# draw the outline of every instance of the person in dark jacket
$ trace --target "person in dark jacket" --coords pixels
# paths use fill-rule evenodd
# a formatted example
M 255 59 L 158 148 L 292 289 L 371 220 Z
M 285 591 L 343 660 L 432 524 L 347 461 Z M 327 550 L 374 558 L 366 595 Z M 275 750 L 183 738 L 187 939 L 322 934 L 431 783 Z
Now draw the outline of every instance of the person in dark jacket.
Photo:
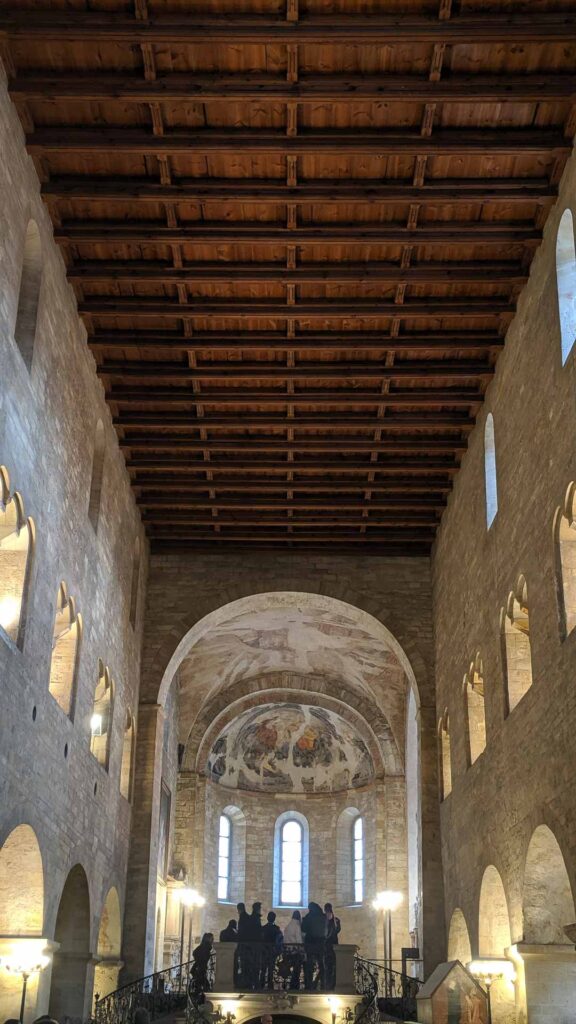
M 238 942 L 238 937 L 237 924 L 235 918 L 228 921 L 228 926 L 220 932 L 219 938 L 220 942 Z
M 325 989 L 325 952 L 326 930 L 326 918 L 320 906 L 314 902 L 310 902 L 307 913 L 302 922 L 302 930 L 306 954 L 305 971 L 305 986 L 306 990 Z
M 237 936 L 238 946 L 235 961 L 235 970 L 237 982 L 237 986 L 241 989 L 247 985 L 246 974 L 246 964 L 249 959 L 249 953 L 245 944 L 249 942 L 250 926 L 250 916 L 246 910 L 245 903 L 241 902 L 237 904 L 238 920 Z
M 246 923 L 247 938 L 243 948 L 243 980 L 245 988 L 255 992 L 259 987 L 262 953 L 261 946 L 262 942 L 261 903 L 256 901 L 252 906 L 252 911 Z
M 214 937 L 212 933 L 204 933 L 200 944 L 194 949 L 192 957 L 193 963 L 191 974 L 191 985 L 194 994 L 204 993 L 209 989 L 208 968 L 212 952 Z
M 238 941 L 249 941 L 249 922 L 250 916 L 246 910 L 245 904 L 241 902 L 237 904 L 238 920 L 238 926 L 237 930 L 238 934 Z
M 282 943 L 282 931 L 276 923 L 276 914 L 272 911 L 267 914 L 267 923 L 262 927 L 261 934 L 261 940 L 263 944 L 260 977 L 260 987 L 272 990 L 274 978 L 274 970 L 277 957 L 281 949 Z
M 326 922 L 325 966 L 326 978 L 326 985 L 329 990 L 334 990 L 336 982 L 336 960 L 334 948 L 338 943 L 338 936 L 341 930 L 341 923 L 339 918 L 334 915 L 333 908 L 331 903 L 326 903 L 324 907 Z

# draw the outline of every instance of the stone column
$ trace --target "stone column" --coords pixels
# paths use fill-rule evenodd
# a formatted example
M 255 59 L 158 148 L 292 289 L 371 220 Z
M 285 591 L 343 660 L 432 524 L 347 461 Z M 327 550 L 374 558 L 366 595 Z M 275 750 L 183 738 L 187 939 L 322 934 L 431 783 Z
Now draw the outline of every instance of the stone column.
M 334 946 L 334 950 L 336 962 L 336 974 L 335 993 L 340 995 L 356 993 L 354 970 L 354 960 L 358 946 L 349 944 L 339 944 Z
M 157 704 L 141 704 L 139 708 L 135 765 L 131 837 L 128 867 L 126 905 L 124 924 L 122 984 L 153 972 L 158 846 L 159 816 L 163 746 L 164 708 Z
M 573 944 L 537 944 L 519 943 L 509 951 L 517 966 L 520 1010 L 519 1021 L 526 1020 L 530 1024 L 573 1024 L 575 1018 L 576 996 L 576 950 Z M 525 1007 L 521 1007 L 525 996 Z
M 235 991 L 234 974 L 234 960 L 237 947 L 236 943 L 232 942 L 214 943 L 215 959 L 215 969 L 214 992 L 220 994 L 232 993 Z
M 446 926 L 444 912 L 444 893 L 440 831 L 440 805 L 439 801 L 436 714 L 435 706 L 419 708 L 421 757 L 420 758 L 422 835 L 422 933 L 419 937 L 420 954 L 424 961 L 424 978 L 428 976 L 440 962 L 444 961 L 447 945 Z

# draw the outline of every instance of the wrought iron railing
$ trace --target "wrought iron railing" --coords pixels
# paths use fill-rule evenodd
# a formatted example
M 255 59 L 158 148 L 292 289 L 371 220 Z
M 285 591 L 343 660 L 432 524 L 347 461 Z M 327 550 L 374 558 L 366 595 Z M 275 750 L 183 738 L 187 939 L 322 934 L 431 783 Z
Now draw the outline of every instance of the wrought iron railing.
M 193 961 L 174 966 L 139 979 L 120 988 L 100 999 L 96 995 L 95 1014 L 96 1024 L 134 1024 L 135 1014 L 138 1009 L 147 1010 L 150 1021 L 179 1010 L 186 1011 L 191 998 L 196 1000 L 212 987 L 214 974 L 214 954 L 210 961 L 205 979 L 199 977 Z
M 357 992 L 364 997 L 365 1008 L 357 1018 L 357 1024 L 361 1020 L 366 1024 L 378 1021 L 382 1010 L 403 1021 L 416 1020 L 416 997 L 422 982 L 418 979 L 391 969 L 377 962 L 357 956 L 355 960 L 355 981 Z

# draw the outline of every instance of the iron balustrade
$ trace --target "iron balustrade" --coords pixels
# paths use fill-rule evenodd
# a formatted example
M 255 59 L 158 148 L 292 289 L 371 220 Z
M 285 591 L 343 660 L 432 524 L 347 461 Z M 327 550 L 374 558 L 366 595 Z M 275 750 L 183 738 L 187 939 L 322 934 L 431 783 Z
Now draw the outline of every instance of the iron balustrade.
M 357 1024 L 361 1020 L 366 1024 L 379 1021 L 381 1011 L 404 1021 L 416 1020 L 416 996 L 422 984 L 421 980 L 386 967 L 376 961 L 368 960 L 357 955 L 355 959 L 355 983 L 357 992 L 364 997 L 365 1009 L 357 1019 Z
M 215 959 L 212 954 L 204 984 L 199 986 L 194 967 L 194 961 L 190 961 L 164 969 L 125 985 L 100 999 L 96 993 L 95 1016 L 96 1024 L 132 1024 L 136 1010 L 142 1008 L 148 1011 L 151 1021 L 166 1014 L 187 1010 L 191 997 L 195 998 L 199 990 L 210 991 L 213 984 Z

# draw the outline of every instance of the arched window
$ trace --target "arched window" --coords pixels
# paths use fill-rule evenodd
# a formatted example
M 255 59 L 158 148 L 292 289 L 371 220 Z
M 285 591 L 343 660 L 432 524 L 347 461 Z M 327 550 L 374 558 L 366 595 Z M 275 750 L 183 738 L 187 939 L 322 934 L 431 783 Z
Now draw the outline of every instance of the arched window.
M 28 370 L 31 366 L 37 326 L 38 308 L 42 274 L 42 250 L 39 228 L 32 218 L 28 223 L 25 236 L 23 261 L 14 334 L 15 339 Z
M 96 427 L 93 456 L 89 501 L 88 513 L 90 521 L 95 531 L 97 531 L 101 504 L 101 497 L 104 465 L 105 445 L 105 435 L 103 423 L 99 420 Z
M 120 784 L 120 794 L 130 801 L 132 797 L 133 763 L 134 745 L 134 737 L 135 733 L 134 720 L 131 710 L 127 707 L 125 722 L 123 741 Z
M 50 668 L 49 691 L 66 714 L 72 718 L 75 692 L 75 683 L 79 644 L 82 626 L 81 617 L 76 611 L 74 599 L 69 597 L 66 585 L 63 581 L 58 589 L 56 609 L 53 630 L 51 664 Z
M 561 631 L 563 637 L 571 633 L 576 625 L 576 485 L 573 481 L 568 487 L 563 508 L 557 510 L 555 528 L 556 562 Z
M 502 610 L 501 621 L 503 648 L 503 656 L 505 668 L 508 712 L 512 711 L 532 685 L 532 671 L 529 616 L 527 586 L 524 577 L 520 576 L 514 590 L 510 593 L 506 608 Z
M 559 224 L 556 245 L 556 275 L 560 326 L 562 365 L 566 363 L 576 339 L 576 258 L 573 217 L 571 210 L 565 209 Z
M 307 819 L 297 811 L 288 811 L 279 816 L 275 824 L 273 902 L 275 906 L 283 906 L 302 907 L 308 904 L 309 831 Z
M 138 599 L 140 575 L 140 540 L 137 536 L 134 548 L 132 567 L 129 618 L 130 623 L 134 629 L 136 625 L 138 606 Z
M 363 902 L 364 894 L 364 839 L 363 820 L 360 816 L 355 819 L 353 830 L 353 875 L 354 903 L 359 904 Z
M 230 888 L 231 845 L 232 839 L 232 824 L 230 819 L 227 815 L 221 814 L 219 820 L 218 853 L 218 870 L 217 893 L 218 901 L 228 901 Z
M 446 708 L 439 722 L 438 730 L 439 742 L 440 769 L 441 791 L 441 800 L 445 799 L 450 794 L 452 787 L 451 752 L 450 739 L 450 727 L 448 711 Z
M 479 652 L 477 654 L 464 678 L 463 690 L 466 703 L 466 711 L 468 735 L 468 747 L 469 765 L 473 764 L 484 750 L 486 746 L 486 730 L 483 665 Z
M 488 414 L 485 425 L 484 442 L 485 482 L 486 512 L 487 527 L 490 528 L 496 516 L 498 507 L 495 442 L 494 427 L 494 423 L 492 414 Z
M 25 515 L 23 500 L 17 491 L 11 494 L 9 474 L 5 467 L 0 466 L 0 627 L 9 638 L 19 646 L 23 646 L 26 615 L 27 595 L 34 544 L 34 525 L 32 519 Z
M 92 715 L 90 720 L 91 738 L 91 751 L 101 765 L 108 770 L 112 721 L 113 701 L 113 683 L 108 669 L 100 659 L 98 665 L 98 679 L 94 695 Z

